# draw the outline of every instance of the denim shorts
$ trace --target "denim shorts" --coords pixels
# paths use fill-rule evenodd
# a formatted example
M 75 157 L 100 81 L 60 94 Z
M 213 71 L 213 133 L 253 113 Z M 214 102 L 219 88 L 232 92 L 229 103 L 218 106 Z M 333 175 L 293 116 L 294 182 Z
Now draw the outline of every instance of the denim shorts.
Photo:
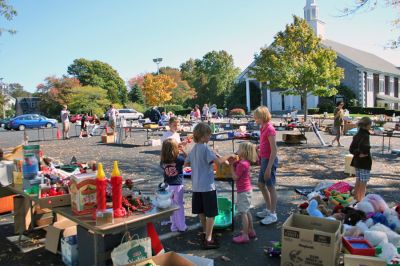
M 260 170 L 258 182 L 266 184 L 267 187 L 274 187 L 276 183 L 276 170 L 278 166 L 278 158 L 276 157 L 274 162 L 272 166 L 270 179 L 269 180 L 265 180 L 264 177 L 265 171 L 268 165 L 269 159 L 263 158 L 261 158 L 261 161 Z

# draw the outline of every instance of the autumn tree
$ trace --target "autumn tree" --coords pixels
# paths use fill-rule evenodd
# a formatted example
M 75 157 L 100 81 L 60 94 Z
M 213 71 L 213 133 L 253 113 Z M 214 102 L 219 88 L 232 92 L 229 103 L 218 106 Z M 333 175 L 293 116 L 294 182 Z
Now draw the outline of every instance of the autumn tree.
M 209 103 L 214 103 L 220 106 L 225 106 L 226 97 L 232 89 L 236 77 L 240 71 L 234 64 L 233 57 L 225 51 L 212 51 L 204 55 L 202 59 L 190 59 L 181 65 L 180 69 L 182 73 L 182 78 L 187 81 L 190 86 L 191 87 L 195 88 L 197 96 L 195 101 L 200 104 Z
M 7 20 L 9 21 L 13 19 L 17 14 L 17 12 L 13 7 L 12 5 L 7 4 L 7 0 L 0 0 L 0 18 L 1 16 L 3 17 Z M 3 28 L 0 24 L 0 36 L 1 36 L 3 32 L 7 32 L 11 34 L 15 34 L 17 32 L 13 29 L 11 29 Z
M 11 96 L 15 98 L 20 97 L 29 97 L 33 94 L 25 90 L 24 89 L 22 85 L 18 83 L 11 83 L 9 84 L 8 85 L 8 92 Z
M 284 94 L 293 95 L 299 95 L 302 97 L 305 120 L 307 116 L 307 97 L 309 94 L 328 97 L 336 94 L 337 90 L 332 86 L 338 86 L 343 75 L 343 69 L 336 66 L 336 54 L 332 49 L 324 47 L 321 43 L 321 39 L 316 36 L 311 28 L 306 21 L 294 15 L 294 23 L 286 25 L 285 31 L 280 31 L 274 38 L 273 42 L 270 46 L 261 49 L 261 52 L 255 56 L 255 66 L 251 68 L 252 76 L 262 82 L 269 82 L 270 89 L 284 89 Z
M 64 76 L 60 78 L 54 76 L 50 76 L 45 78 L 45 82 L 38 85 L 37 90 L 33 95 L 41 98 L 40 107 L 42 112 L 48 115 L 57 115 L 61 109 L 62 105 L 66 104 L 68 105 L 71 100 L 73 88 L 80 87 L 81 85 L 78 79 Z
M 75 59 L 73 63 L 68 67 L 68 73 L 79 80 L 82 86 L 86 86 L 99 87 L 107 91 L 107 97 L 111 102 L 115 103 L 119 103 L 123 104 L 127 102 L 127 89 L 124 81 L 119 75 L 117 71 L 112 68 L 109 64 L 96 60 L 92 61 L 81 58 L 79 59 Z
M 177 84 L 175 88 L 173 89 L 172 90 L 172 99 L 168 102 L 172 104 L 183 105 L 187 100 L 195 98 L 196 94 L 196 92 L 194 88 L 190 87 L 187 81 L 186 80 L 182 80 L 182 74 L 179 69 L 168 67 L 163 67 L 161 68 L 160 69 L 160 73 L 168 76 L 172 78 L 175 83 Z
M 171 100 L 172 96 L 172 91 L 177 85 L 172 78 L 168 76 L 163 74 L 155 75 L 149 74 L 144 75 L 143 89 L 143 93 L 147 105 L 154 106 L 164 105 L 167 102 Z
M 380 4 L 388 8 L 393 8 L 393 9 L 398 11 L 400 8 L 400 1 L 398 0 L 353 0 L 354 4 L 352 7 L 348 7 L 344 8 L 343 12 L 343 16 L 346 16 L 354 14 L 359 12 L 363 10 L 366 11 L 371 11 L 375 9 L 380 5 L 378 4 Z M 400 36 L 396 39 L 389 41 L 388 46 L 389 47 L 393 49 L 400 47 Z M 396 19 L 395 17 L 392 21 L 393 26 L 398 29 L 400 28 L 400 14 L 398 13 Z
M 85 86 L 81 87 L 76 87 L 72 89 L 71 99 L 69 104 L 69 108 L 72 113 L 85 113 L 101 115 L 104 113 L 111 103 L 107 98 L 107 91 L 99 87 Z

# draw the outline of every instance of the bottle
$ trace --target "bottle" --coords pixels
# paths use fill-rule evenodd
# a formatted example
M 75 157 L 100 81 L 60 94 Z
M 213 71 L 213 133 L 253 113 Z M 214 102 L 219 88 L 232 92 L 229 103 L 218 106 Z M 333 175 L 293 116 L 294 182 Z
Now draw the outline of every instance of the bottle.
M 114 215 L 115 218 L 122 217 L 126 215 L 126 211 L 122 206 L 122 177 L 119 170 L 117 161 L 114 161 L 114 165 L 111 176 L 112 192 L 112 199 Z
M 102 163 L 99 163 L 98 165 L 98 169 L 96 179 L 96 195 L 97 207 L 97 211 L 104 211 L 106 208 L 106 189 L 107 183 Z

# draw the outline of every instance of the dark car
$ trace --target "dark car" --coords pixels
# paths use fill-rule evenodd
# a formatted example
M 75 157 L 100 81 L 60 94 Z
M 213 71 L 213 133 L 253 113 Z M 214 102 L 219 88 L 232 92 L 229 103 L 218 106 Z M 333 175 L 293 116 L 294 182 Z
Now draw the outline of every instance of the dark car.
M 0 128 L 8 129 L 12 129 L 9 127 L 9 122 L 14 118 L 9 117 L 11 118 L 5 118 L 0 120 Z
M 83 114 L 75 114 L 77 115 L 72 115 L 69 117 L 69 121 L 73 123 L 76 123 L 76 121 L 81 121 L 81 120 L 83 116 Z M 93 117 L 88 115 L 87 118 L 87 119 L 90 123 L 93 119 Z
M 9 123 L 11 129 L 17 130 L 23 130 L 26 128 L 38 128 L 45 127 L 49 128 L 58 126 L 57 125 L 57 120 L 48 118 L 41 115 L 35 114 L 26 114 L 15 117 Z

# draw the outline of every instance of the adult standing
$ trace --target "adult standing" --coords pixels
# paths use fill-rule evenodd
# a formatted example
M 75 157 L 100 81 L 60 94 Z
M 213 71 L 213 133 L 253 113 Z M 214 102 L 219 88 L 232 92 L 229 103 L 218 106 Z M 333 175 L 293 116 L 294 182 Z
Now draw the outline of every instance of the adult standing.
M 157 123 L 159 122 L 161 118 L 161 114 L 157 107 L 158 106 L 154 106 L 151 110 L 150 113 L 150 117 L 149 117 L 151 121 L 151 122 L 159 124 Z
M 204 104 L 203 108 L 202 109 L 202 114 L 205 120 L 207 120 L 209 118 L 209 114 L 210 114 L 209 108 L 207 104 Z
M 110 108 L 107 113 L 108 117 L 109 126 L 112 128 L 113 132 L 115 132 L 116 122 L 117 117 L 119 114 L 118 110 L 115 109 L 115 105 L 113 104 L 109 106 L 111 107 Z
M 67 105 L 64 105 L 60 115 L 61 119 L 63 134 L 63 139 L 69 139 L 70 122 L 69 119 L 70 112 L 67 109 Z
M 210 109 L 211 116 L 213 117 L 217 117 L 218 110 L 216 104 L 213 104 Z
M 201 118 L 201 114 L 200 112 L 199 105 L 196 104 L 195 108 L 194 109 L 194 119 L 196 119 L 196 120 Z
M 340 102 L 337 102 L 336 108 L 334 112 L 334 130 L 336 135 L 334 139 L 332 141 L 331 146 L 333 146 L 334 142 L 337 141 L 338 145 L 338 147 L 343 147 L 343 146 L 340 142 L 340 137 L 343 131 L 344 121 L 344 112 L 343 108 L 344 104 L 342 101 L 338 101 Z

